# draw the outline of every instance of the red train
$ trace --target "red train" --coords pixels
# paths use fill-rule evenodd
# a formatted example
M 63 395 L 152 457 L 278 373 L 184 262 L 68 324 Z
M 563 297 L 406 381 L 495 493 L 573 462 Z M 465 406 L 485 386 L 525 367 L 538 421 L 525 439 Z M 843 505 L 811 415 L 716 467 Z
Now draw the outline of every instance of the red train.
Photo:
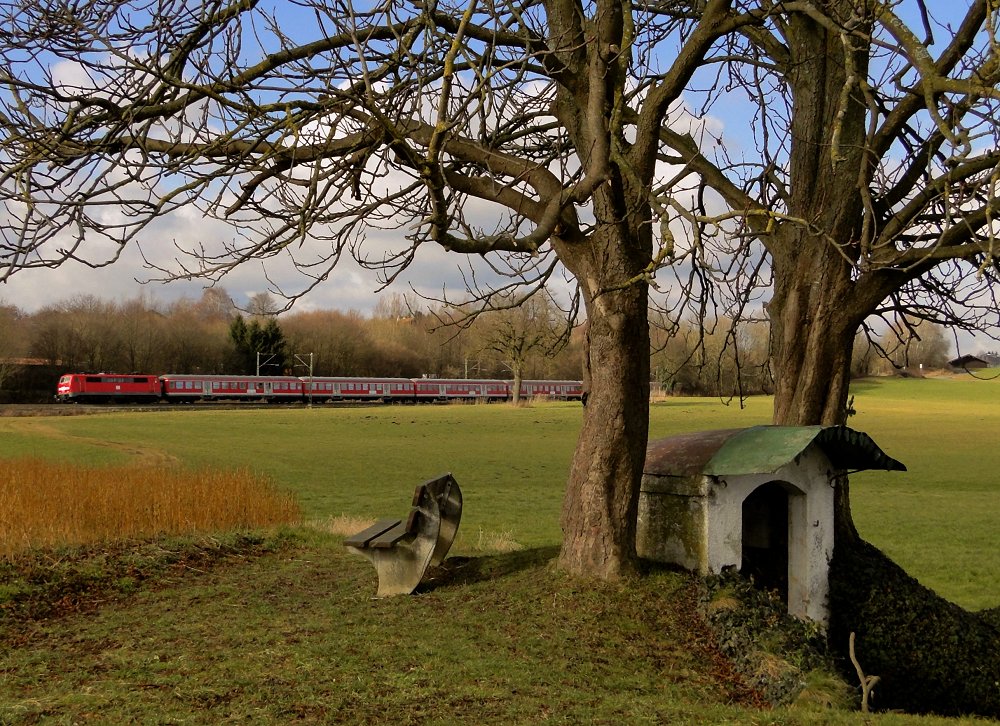
M 470 401 L 506 401 L 512 399 L 512 380 L 466 379 L 261 376 L 223 375 L 136 375 L 71 373 L 61 376 L 57 387 L 56 400 L 62 402 L 124 403 L 165 401 L 171 402 L 220 401 L 311 402 L 339 401 L 428 402 L 459 400 Z M 545 397 L 558 400 L 581 400 L 583 384 L 579 381 L 522 380 L 521 395 L 525 397 Z

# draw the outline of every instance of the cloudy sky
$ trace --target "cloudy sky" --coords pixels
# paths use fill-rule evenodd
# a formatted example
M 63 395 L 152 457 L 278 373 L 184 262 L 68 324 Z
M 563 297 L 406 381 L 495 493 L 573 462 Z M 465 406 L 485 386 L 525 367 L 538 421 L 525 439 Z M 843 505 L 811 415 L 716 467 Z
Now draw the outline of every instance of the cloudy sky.
M 166 283 L 154 281 L 163 274 L 147 267 L 143 254 L 159 262 L 168 262 L 174 247 L 174 239 L 166 236 L 157 238 L 155 232 L 150 232 L 139 245 L 131 245 L 112 266 L 95 269 L 81 263 L 68 262 L 55 269 L 21 270 L 0 287 L 0 300 L 31 312 L 78 295 L 91 295 L 110 300 L 125 300 L 140 295 L 166 303 L 185 297 L 198 299 L 209 282 L 202 280 L 185 280 Z M 363 269 L 349 257 L 345 257 L 328 280 L 320 284 L 296 305 L 297 309 L 333 309 L 369 312 L 380 298 L 376 291 L 381 286 L 375 272 Z M 290 291 L 300 289 L 306 282 L 287 260 L 276 259 L 265 268 L 262 263 L 247 263 L 225 276 L 218 284 L 226 290 L 238 306 L 244 306 L 255 293 L 274 292 L 273 282 Z M 417 259 L 405 278 L 394 285 L 387 292 L 409 292 L 408 282 L 422 293 L 435 296 L 444 284 L 453 292 L 461 292 L 460 255 L 449 256 L 428 246 L 424 254 Z M 191 223 L 190 236 L 213 242 L 196 223 Z M 216 229 L 216 239 L 224 239 L 226 233 Z
M 53 270 L 33 270 L 20 272 L 0 287 L 0 299 L 30 312 L 77 295 L 93 295 L 104 299 L 123 300 L 143 295 L 154 300 L 169 302 L 183 297 L 199 298 L 207 283 L 203 281 L 181 281 L 164 284 L 155 282 L 139 283 L 148 278 L 151 273 L 143 269 L 142 262 L 135 249 L 131 249 L 114 266 L 94 270 L 82 264 L 71 262 Z M 332 278 L 309 296 L 299 307 L 369 310 L 378 299 L 373 292 L 376 285 L 373 276 L 352 265 L 345 265 Z M 245 305 L 252 294 L 267 291 L 269 287 L 265 274 L 259 266 L 247 266 L 234 272 L 217 284 L 226 289 L 237 305 Z

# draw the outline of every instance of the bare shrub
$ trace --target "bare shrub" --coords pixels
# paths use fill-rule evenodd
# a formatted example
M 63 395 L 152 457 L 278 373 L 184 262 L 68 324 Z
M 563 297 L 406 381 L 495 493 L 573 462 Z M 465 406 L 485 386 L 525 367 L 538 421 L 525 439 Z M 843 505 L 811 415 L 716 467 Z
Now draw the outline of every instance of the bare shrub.
M 192 470 L 131 465 L 111 467 L 87 467 L 29 459 L 7 460 L 0 469 L 0 557 L 9 557 L 33 547 L 140 538 L 159 535 L 255 528 L 300 521 L 300 508 L 292 495 L 278 491 L 269 480 L 248 470 L 223 471 L 206 469 Z
M 520 550 L 524 547 L 514 539 L 511 531 L 494 532 L 479 529 L 477 541 L 473 549 L 477 551 L 488 552 L 506 553 Z

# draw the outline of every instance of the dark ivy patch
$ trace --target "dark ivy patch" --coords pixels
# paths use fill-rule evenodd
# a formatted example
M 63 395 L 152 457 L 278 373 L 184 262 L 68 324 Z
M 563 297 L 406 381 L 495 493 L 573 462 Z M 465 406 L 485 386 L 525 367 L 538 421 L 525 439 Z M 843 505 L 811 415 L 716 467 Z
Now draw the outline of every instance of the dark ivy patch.
M 1000 619 L 996 610 L 973 613 L 947 601 L 914 579 L 871 544 L 860 542 L 851 548 L 838 547 L 831 565 L 831 610 L 830 643 L 839 654 L 842 670 L 854 672 L 847 653 L 850 633 L 856 633 L 856 657 L 866 674 L 880 677 L 875 689 L 874 708 L 949 716 L 976 715 L 1000 719 Z
M 836 668 L 833 657 L 828 651 L 824 632 L 815 624 L 787 615 L 787 605 L 777 592 L 759 588 L 740 574 L 734 572 L 705 578 L 700 599 L 701 612 L 714 633 L 718 646 L 749 685 L 763 696 L 773 706 L 791 705 L 809 688 L 814 673 L 836 674 Z M 831 702 L 826 705 L 838 705 L 848 687 L 834 678 L 837 694 L 827 694 Z

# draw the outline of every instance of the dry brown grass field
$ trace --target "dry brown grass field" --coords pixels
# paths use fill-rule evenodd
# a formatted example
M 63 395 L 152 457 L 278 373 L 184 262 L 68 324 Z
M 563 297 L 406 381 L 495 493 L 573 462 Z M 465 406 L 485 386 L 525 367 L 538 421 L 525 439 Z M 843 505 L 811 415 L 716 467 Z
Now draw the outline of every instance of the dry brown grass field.
M 176 466 L 160 467 L 134 464 L 110 467 L 84 466 L 25 458 L 5 461 L 0 471 L 0 557 L 10 558 L 30 548 L 137 539 L 155 536 L 256 528 L 301 521 L 301 512 L 294 496 L 278 490 L 267 478 L 244 469 L 227 471 L 206 468 L 191 470 Z

